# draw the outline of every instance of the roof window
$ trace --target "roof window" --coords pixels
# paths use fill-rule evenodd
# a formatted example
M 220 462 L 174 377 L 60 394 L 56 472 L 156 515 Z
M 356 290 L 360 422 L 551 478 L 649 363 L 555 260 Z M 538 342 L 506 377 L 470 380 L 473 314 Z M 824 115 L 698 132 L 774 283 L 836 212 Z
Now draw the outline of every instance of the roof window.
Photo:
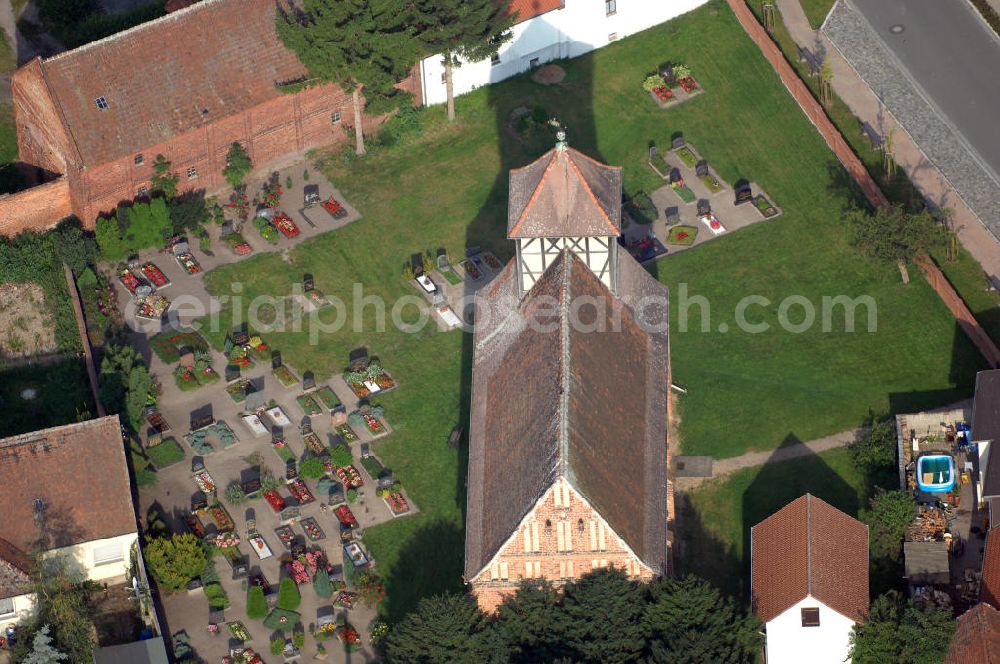
M 104 96 L 99 96 L 95 101 L 96 105 L 99 110 L 106 110 L 109 106 L 107 101 Z

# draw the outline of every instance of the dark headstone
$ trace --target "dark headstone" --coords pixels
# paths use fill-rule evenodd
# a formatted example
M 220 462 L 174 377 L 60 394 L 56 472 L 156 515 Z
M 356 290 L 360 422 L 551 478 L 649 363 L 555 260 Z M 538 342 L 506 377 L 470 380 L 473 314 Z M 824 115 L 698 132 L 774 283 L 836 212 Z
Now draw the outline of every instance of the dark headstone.
M 363 347 L 359 347 L 351 351 L 349 355 L 349 365 L 351 371 L 363 371 L 368 367 L 369 359 L 367 348 Z
M 250 338 L 248 332 L 244 330 L 240 330 L 233 333 L 232 338 L 234 345 L 239 346 L 243 346 L 248 344 Z
M 232 235 L 234 231 L 232 222 L 227 220 L 222 225 L 220 231 L 220 237 L 224 239 L 230 235 Z
M 260 491 L 261 487 L 261 482 L 259 478 L 255 479 L 249 480 L 242 484 L 243 491 L 246 495 L 250 495 Z
M 304 392 L 315 388 L 316 385 L 314 373 L 310 371 L 303 372 L 303 377 L 302 382 Z
M 752 201 L 752 195 L 750 187 L 746 186 L 745 188 L 741 188 L 736 190 L 735 194 L 735 198 L 734 205 L 740 205 Z
M 696 175 L 699 177 L 707 177 L 709 174 L 709 169 L 708 164 L 706 160 L 702 159 L 697 162 L 695 167 Z
M 272 369 L 276 369 L 282 367 L 282 359 L 280 351 L 272 351 L 272 355 L 271 359 L 272 365 Z
M 666 221 L 667 225 L 674 225 L 680 223 L 680 218 L 679 207 L 675 206 L 670 206 L 665 209 L 665 213 Z
M 206 508 L 208 505 L 208 500 L 207 495 L 203 492 L 199 491 L 192 496 L 191 505 L 192 511 L 195 511 Z
M 214 419 L 211 413 L 192 413 L 191 424 L 191 430 L 194 431 L 208 426 L 214 423 Z
M 423 258 L 422 254 L 413 254 L 410 259 L 411 269 L 415 277 L 424 274 L 423 262 Z
M 287 480 L 293 480 L 298 478 L 297 462 L 294 459 L 290 460 L 286 463 L 286 471 L 285 475 Z
M 226 382 L 231 382 L 235 381 L 239 379 L 241 375 L 241 371 L 239 366 L 235 365 L 227 365 L 225 368 L 225 378 Z
M 697 212 L 698 216 L 704 216 L 710 214 L 712 210 L 711 205 L 709 201 L 705 199 L 699 199 L 697 205 Z
M 309 292 L 315 289 L 313 274 L 306 273 L 303 278 L 303 287 L 305 292 Z
M 672 149 L 677 149 L 685 146 L 686 144 L 682 133 L 679 132 L 674 134 L 672 138 L 671 145 Z
M 238 580 L 246 578 L 249 576 L 249 567 L 247 557 L 242 555 L 241 555 L 228 559 L 232 568 L 233 573 L 232 577 L 234 580 Z
M 653 160 L 656 157 L 657 153 L 657 149 L 654 143 L 649 146 L 648 152 L 648 156 L 649 160 Z
M 670 170 L 669 176 L 669 180 L 671 184 L 681 182 L 683 178 L 680 172 L 679 168 L 675 167 Z

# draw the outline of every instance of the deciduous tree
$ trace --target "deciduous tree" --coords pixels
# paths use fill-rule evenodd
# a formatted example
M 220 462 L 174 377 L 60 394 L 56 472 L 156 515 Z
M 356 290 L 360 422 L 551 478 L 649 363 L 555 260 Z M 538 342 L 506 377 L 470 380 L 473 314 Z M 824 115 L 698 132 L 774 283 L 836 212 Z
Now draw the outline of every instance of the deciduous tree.
M 235 190 L 243 184 L 246 177 L 252 170 L 252 163 L 249 155 L 243 146 L 238 142 L 233 142 L 227 154 L 227 162 L 223 172 L 224 177 Z
M 927 663 L 943 661 L 954 633 L 955 623 L 950 609 L 935 606 L 919 609 L 894 590 L 879 597 L 872 603 L 868 618 L 864 624 L 856 625 L 852 631 L 850 660 L 855 664 L 881 664 L 885 662 Z
M 409 5 L 401 0 L 303 0 L 299 5 L 281 4 L 277 19 L 277 30 L 285 45 L 296 53 L 309 72 L 311 79 L 335 83 L 352 94 L 354 116 L 355 150 L 358 155 L 364 155 L 362 88 L 369 110 L 386 112 L 393 105 L 385 100 L 400 100 L 402 96 L 392 86 L 405 78 L 419 56 L 420 44 L 416 37 Z
M 449 121 L 455 121 L 453 74 L 455 68 L 460 66 L 463 60 L 470 62 L 480 62 L 497 54 L 501 46 L 512 38 L 511 28 L 516 17 L 511 13 L 508 0 L 417 0 L 417 24 L 421 26 L 418 35 L 422 43 L 429 51 L 441 54 L 444 66 L 447 101 L 447 114 Z
M 179 181 L 179 175 L 171 170 L 171 163 L 161 154 L 157 154 L 154 161 L 153 166 L 154 173 L 151 179 L 151 185 L 153 192 L 160 192 L 168 201 L 173 199 L 177 193 L 177 188 Z
M 848 212 L 847 219 L 852 235 L 852 243 L 864 253 L 876 259 L 897 263 L 904 281 L 908 280 L 905 264 L 919 256 L 945 246 L 948 230 L 926 210 L 916 213 L 907 212 L 900 204 L 879 207 L 873 214 L 857 209 Z
M 870 550 L 872 558 L 881 558 L 898 559 L 907 527 L 916 515 L 916 503 L 911 493 L 900 491 L 887 491 L 878 487 L 870 502 L 870 511 L 866 519 L 870 529 Z
M 168 538 L 157 538 L 150 540 L 146 548 L 146 558 L 152 574 L 162 588 L 171 591 L 179 591 L 185 587 L 205 569 L 207 558 L 204 548 L 199 540 L 191 534 L 175 534 Z

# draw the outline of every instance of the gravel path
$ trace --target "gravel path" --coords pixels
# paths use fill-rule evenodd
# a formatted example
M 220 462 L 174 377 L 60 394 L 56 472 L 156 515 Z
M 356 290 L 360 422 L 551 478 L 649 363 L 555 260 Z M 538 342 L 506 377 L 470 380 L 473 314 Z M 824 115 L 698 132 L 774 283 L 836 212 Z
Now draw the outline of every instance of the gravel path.
M 969 151 L 964 140 L 945 118 L 941 117 L 924 97 L 895 57 L 886 47 L 866 19 L 847 0 L 839 0 L 822 28 L 825 34 L 892 114 L 906 129 L 927 157 L 948 180 L 963 199 L 995 236 L 1000 236 L 1000 185 Z

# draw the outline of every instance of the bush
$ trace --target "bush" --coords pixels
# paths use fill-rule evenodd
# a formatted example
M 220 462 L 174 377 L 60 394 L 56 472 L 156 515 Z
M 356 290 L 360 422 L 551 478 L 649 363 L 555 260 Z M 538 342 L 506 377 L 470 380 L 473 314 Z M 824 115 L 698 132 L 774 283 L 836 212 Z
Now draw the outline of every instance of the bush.
M 157 538 L 150 541 L 146 548 L 146 559 L 153 576 L 162 587 L 169 591 L 178 591 L 184 588 L 205 569 L 207 557 L 201 542 L 193 534 L 176 534 L 168 538 Z
M 247 601 L 247 615 L 250 619 L 261 620 L 266 617 L 268 608 L 263 589 L 257 585 L 251 585 L 248 590 Z
M 252 164 L 249 155 L 243 146 L 238 142 L 233 142 L 227 154 L 227 164 L 223 171 L 223 175 L 234 189 L 242 185 L 246 177 L 252 171 Z
M 280 656 L 284 649 L 286 641 L 284 637 L 277 637 L 271 640 L 271 650 L 272 654 L 276 656 Z
M 368 474 L 373 480 L 377 480 L 382 476 L 385 471 L 385 469 L 381 463 L 374 457 L 371 456 L 361 459 L 361 464 Z
M 897 561 L 901 554 L 902 544 L 906 529 L 916 515 L 916 503 L 912 493 L 901 491 L 887 491 L 877 487 L 870 503 L 870 512 L 865 520 L 870 526 L 870 550 L 872 558 L 885 558 Z
M 318 597 L 325 599 L 331 597 L 333 592 L 332 584 L 328 573 L 322 569 L 318 569 L 313 579 L 313 587 Z
M 241 485 L 237 484 L 232 484 L 225 490 L 225 497 L 227 501 L 234 505 L 239 505 L 246 501 L 246 495 Z
M 358 497 L 358 494 L 356 490 L 352 488 L 346 492 L 346 498 L 349 503 L 353 503 L 357 501 Z
M 659 75 L 650 75 L 643 81 L 642 87 L 645 91 L 650 92 L 657 88 L 662 87 L 665 85 L 664 79 Z
M 277 608 L 291 611 L 297 609 L 301 602 L 301 597 L 297 584 L 290 578 L 286 577 L 281 580 L 279 588 L 277 603 Z
M 204 586 L 204 592 L 210 607 L 217 609 L 226 609 L 231 605 L 227 594 L 223 587 L 218 582 Z
M 346 467 L 352 465 L 353 461 L 353 456 L 349 448 L 344 445 L 339 445 L 330 449 L 330 454 L 331 462 L 336 467 Z
M 884 420 L 874 423 L 868 434 L 850 446 L 850 452 L 856 464 L 865 468 L 872 469 L 891 467 L 895 466 L 897 454 L 897 439 L 895 426 L 893 420 Z
M 299 466 L 299 472 L 302 477 L 313 479 L 318 479 L 324 476 L 326 472 L 324 462 L 316 456 L 311 456 L 302 460 Z
M 304 631 L 300 630 L 293 631 L 292 640 L 293 646 L 298 649 L 300 649 L 304 646 L 305 642 L 305 635 Z

